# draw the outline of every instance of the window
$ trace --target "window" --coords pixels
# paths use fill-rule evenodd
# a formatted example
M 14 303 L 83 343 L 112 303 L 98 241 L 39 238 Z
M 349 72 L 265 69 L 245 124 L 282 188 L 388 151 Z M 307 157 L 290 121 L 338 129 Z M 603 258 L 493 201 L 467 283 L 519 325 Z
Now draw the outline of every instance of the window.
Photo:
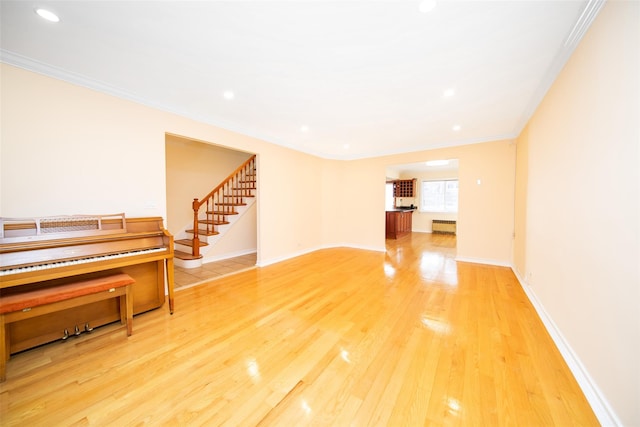
M 458 212 L 458 180 L 441 180 L 439 181 L 422 181 L 421 196 L 421 210 L 431 212 Z

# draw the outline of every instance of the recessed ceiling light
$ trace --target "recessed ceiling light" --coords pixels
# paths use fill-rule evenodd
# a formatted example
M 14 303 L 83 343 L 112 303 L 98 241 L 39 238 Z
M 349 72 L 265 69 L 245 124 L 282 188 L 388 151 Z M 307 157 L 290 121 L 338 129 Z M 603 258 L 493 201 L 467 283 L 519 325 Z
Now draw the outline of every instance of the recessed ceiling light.
M 344 144 L 343 147 L 345 150 L 349 149 L 350 147 L 350 145 L 348 144 Z
M 54 13 L 46 9 L 39 8 L 34 11 L 42 18 L 51 22 L 59 22 L 60 18 Z
M 449 164 L 449 160 L 434 160 L 430 161 L 427 161 L 425 164 L 428 166 L 442 166 L 447 165 Z
M 422 0 L 419 6 L 419 8 L 420 12 L 425 13 L 431 12 L 437 5 L 437 0 Z
M 224 98 L 229 100 L 234 99 L 235 95 L 234 92 L 230 91 L 225 91 L 223 94 Z
M 455 90 L 454 88 L 450 88 L 443 91 L 443 97 L 451 97 L 455 95 Z
M 459 131 L 461 130 L 461 126 L 459 125 L 455 125 L 452 127 L 453 131 Z
M 307 132 L 309 131 L 309 127 L 305 125 L 304 125 L 300 127 L 300 131 L 303 132 Z

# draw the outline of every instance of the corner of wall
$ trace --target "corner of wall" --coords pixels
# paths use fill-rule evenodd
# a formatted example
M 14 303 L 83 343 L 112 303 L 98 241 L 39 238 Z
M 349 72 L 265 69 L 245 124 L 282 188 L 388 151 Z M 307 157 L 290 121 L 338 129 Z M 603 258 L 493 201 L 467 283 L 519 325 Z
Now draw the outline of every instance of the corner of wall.
M 575 378 L 598 419 L 603 426 L 623 426 L 622 422 L 617 416 L 602 392 L 596 384 L 553 320 L 546 311 L 540 300 L 537 297 L 533 289 L 520 275 L 516 267 L 511 265 L 512 270 L 521 287 L 537 313 L 545 328 L 551 337 Z

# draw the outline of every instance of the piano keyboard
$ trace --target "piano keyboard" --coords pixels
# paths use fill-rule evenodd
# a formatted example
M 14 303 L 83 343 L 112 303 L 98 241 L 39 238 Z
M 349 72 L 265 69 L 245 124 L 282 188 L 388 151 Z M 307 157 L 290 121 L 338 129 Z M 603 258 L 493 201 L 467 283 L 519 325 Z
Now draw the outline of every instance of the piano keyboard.
M 146 254 L 150 254 L 158 252 L 166 252 L 168 248 L 162 247 L 161 248 L 157 248 L 132 251 L 114 254 L 77 259 L 30 266 L 14 268 L 0 271 L 0 276 L 4 276 L 12 274 L 16 274 L 35 271 L 44 270 L 69 266 L 115 259 Z

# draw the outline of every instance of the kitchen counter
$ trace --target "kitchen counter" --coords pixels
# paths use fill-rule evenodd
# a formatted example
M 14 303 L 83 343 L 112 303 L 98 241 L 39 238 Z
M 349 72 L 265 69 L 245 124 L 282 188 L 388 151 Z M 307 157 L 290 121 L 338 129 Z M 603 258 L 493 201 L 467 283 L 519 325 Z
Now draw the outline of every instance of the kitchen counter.
M 402 212 L 413 211 L 417 210 L 417 207 L 412 207 L 414 208 L 408 207 L 398 207 L 390 209 L 389 209 L 385 212 Z
M 392 239 L 396 239 L 406 234 L 411 233 L 412 229 L 412 215 L 416 208 L 405 207 L 398 207 L 386 211 L 386 238 Z

